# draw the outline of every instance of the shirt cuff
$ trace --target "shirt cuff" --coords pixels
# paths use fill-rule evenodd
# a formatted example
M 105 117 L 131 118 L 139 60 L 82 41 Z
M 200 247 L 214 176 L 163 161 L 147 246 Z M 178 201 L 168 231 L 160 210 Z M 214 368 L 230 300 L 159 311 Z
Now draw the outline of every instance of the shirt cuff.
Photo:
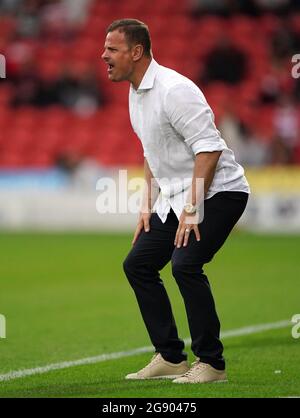
M 222 151 L 226 149 L 227 147 L 224 141 L 218 136 L 211 137 L 207 138 L 202 138 L 198 136 L 193 137 L 186 140 L 185 141 L 186 144 L 191 147 L 192 150 L 195 155 L 201 152 L 207 152 Z

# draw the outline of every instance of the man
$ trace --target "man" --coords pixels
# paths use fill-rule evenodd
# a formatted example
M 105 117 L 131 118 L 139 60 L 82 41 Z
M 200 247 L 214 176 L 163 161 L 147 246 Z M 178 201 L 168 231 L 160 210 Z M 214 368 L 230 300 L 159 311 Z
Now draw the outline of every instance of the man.
M 155 354 L 149 364 L 140 371 L 127 375 L 127 379 L 173 378 L 175 383 L 200 383 L 218 381 L 226 381 L 225 364 L 222 344 L 219 338 L 220 326 L 208 280 L 203 271 L 203 265 L 209 262 L 224 242 L 243 212 L 247 203 L 249 188 L 242 167 L 236 163 L 232 151 L 228 149 L 215 126 L 212 112 L 199 88 L 190 80 L 172 70 L 159 65 L 152 57 L 150 36 L 147 25 L 135 19 L 124 19 L 112 23 L 108 28 L 102 57 L 108 66 L 108 76 L 111 81 L 117 82 L 126 80 L 130 82 L 129 107 L 132 126 L 142 142 L 145 158 L 144 163 L 146 186 L 143 204 L 134 236 L 132 249 L 124 262 L 124 271 L 135 293 L 144 322 L 155 349 Z M 173 274 L 184 300 L 192 341 L 192 350 L 197 358 L 189 369 L 183 343 L 179 337 L 168 297 L 158 272 L 171 260 Z M 204 206 L 204 216 L 201 220 L 201 207 Z

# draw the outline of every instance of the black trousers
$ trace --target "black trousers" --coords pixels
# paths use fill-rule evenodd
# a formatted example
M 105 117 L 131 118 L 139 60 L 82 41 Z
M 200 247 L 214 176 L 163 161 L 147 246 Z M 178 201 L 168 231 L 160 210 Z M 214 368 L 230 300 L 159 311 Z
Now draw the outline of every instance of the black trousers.
M 184 352 L 184 342 L 179 338 L 169 299 L 159 273 L 162 268 L 171 260 L 172 266 L 172 273 L 177 283 L 184 301 L 192 342 L 191 348 L 194 354 L 204 362 L 210 364 L 214 367 L 221 370 L 225 368 L 225 361 L 223 357 L 223 346 L 219 338 L 220 330 L 220 323 L 216 312 L 215 305 L 209 282 L 203 270 L 203 265 L 211 261 L 214 255 L 221 247 L 245 209 L 249 194 L 242 192 L 221 192 L 204 201 L 204 217 L 202 222 L 199 226 L 201 240 L 197 241 L 194 232 L 190 233 L 188 245 L 179 249 L 174 246 L 174 240 L 179 221 L 172 209 L 169 213 L 166 222 L 162 223 L 157 214 L 153 213 L 150 219 L 150 232 L 142 231 L 123 264 L 124 271 L 135 293 L 141 313 L 155 351 L 160 353 L 165 360 L 175 363 L 185 360 L 187 356 Z

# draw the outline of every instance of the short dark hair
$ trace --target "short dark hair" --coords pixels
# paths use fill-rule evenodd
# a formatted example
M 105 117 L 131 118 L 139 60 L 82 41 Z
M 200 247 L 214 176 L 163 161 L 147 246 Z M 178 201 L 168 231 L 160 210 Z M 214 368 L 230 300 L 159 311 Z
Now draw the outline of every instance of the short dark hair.
M 151 49 L 151 39 L 148 26 L 144 23 L 136 19 L 121 19 L 115 21 L 110 24 L 106 31 L 107 34 L 112 31 L 119 30 L 119 32 L 124 33 L 128 44 L 131 46 L 139 44 L 143 46 L 144 51 L 144 55 L 150 57 L 152 56 Z

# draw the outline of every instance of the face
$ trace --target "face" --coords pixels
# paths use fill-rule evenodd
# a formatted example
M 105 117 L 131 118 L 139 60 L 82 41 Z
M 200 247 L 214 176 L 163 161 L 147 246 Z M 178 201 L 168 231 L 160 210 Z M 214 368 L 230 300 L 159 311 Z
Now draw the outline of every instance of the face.
M 134 56 L 133 49 L 129 47 L 126 41 L 125 34 L 116 30 L 107 34 L 104 47 L 104 51 L 101 57 L 108 65 L 108 78 L 112 81 L 117 82 L 126 80 L 130 80 L 132 74 L 134 69 Z

